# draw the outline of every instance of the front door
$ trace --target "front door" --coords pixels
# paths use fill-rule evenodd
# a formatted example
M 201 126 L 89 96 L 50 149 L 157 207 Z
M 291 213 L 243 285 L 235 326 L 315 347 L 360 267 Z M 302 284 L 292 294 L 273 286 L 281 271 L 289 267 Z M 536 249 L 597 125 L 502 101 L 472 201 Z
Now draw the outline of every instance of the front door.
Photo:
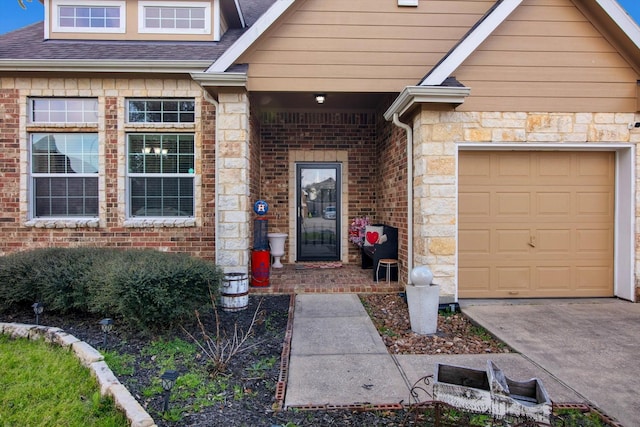
M 298 163 L 296 167 L 297 223 L 297 261 L 323 261 L 340 260 L 340 203 L 341 185 L 340 181 L 341 171 L 341 165 L 337 163 Z

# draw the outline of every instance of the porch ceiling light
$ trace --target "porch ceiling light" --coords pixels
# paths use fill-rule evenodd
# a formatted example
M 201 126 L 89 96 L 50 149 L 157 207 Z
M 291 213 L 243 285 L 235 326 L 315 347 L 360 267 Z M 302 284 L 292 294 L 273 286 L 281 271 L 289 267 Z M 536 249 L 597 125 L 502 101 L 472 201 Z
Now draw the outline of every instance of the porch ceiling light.
M 314 95 L 315 99 L 318 104 L 323 104 L 326 100 L 326 94 L 319 93 Z

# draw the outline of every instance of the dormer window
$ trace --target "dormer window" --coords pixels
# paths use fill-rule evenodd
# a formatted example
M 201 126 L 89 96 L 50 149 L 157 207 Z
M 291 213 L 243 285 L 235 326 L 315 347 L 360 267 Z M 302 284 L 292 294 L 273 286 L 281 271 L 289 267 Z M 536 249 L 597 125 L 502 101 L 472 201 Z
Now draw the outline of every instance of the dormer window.
M 175 2 L 151 1 L 139 1 L 139 33 L 156 33 L 195 34 L 209 34 L 211 31 L 211 2 L 182 2 L 177 7 Z
M 95 1 L 83 3 L 83 0 L 54 0 L 52 9 L 53 15 L 53 29 L 57 32 L 77 32 L 100 33 L 125 33 L 125 1 Z

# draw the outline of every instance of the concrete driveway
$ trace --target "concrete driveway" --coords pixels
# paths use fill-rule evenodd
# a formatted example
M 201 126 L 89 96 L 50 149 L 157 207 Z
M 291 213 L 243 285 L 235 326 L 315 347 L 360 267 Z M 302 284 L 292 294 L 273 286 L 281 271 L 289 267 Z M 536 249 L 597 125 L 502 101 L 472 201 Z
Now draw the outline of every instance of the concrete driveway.
M 626 427 L 640 426 L 640 387 L 640 305 L 615 299 L 567 299 L 545 300 L 460 300 L 460 306 L 465 314 L 573 390 L 611 417 L 615 418 Z

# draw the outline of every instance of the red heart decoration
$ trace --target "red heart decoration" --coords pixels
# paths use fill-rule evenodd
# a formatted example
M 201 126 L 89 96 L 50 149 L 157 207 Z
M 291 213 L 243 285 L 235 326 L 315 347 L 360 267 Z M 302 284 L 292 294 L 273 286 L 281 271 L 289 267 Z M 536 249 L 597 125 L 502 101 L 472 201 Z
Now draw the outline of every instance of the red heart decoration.
M 366 235 L 366 240 L 372 245 L 377 243 L 379 239 L 379 233 L 377 232 L 367 232 Z

